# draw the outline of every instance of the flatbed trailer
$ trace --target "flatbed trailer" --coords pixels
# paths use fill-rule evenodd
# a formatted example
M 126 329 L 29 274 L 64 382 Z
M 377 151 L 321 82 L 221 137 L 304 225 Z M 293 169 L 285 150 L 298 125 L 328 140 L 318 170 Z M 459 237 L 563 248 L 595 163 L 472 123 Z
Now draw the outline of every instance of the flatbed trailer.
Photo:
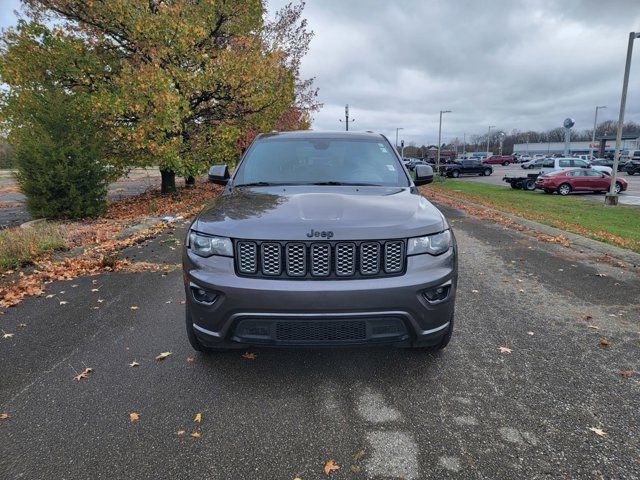
M 510 184 L 513 189 L 521 189 L 531 191 L 535 190 L 535 181 L 540 174 L 536 173 L 534 174 L 529 174 L 525 177 L 510 177 L 504 176 L 502 180 Z

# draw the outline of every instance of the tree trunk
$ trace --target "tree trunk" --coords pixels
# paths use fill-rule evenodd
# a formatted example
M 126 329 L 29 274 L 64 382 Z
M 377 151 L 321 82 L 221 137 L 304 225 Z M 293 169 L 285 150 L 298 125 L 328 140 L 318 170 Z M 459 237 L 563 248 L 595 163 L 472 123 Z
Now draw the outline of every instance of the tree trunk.
M 161 193 L 164 194 L 172 193 L 176 192 L 175 176 L 175 172 L 166 170 L 160 170 L 161 176 Z
M 188 187 L 195 187 L 195 179 L 193 176 L 189 176 L 185 178 L 185 185 Z

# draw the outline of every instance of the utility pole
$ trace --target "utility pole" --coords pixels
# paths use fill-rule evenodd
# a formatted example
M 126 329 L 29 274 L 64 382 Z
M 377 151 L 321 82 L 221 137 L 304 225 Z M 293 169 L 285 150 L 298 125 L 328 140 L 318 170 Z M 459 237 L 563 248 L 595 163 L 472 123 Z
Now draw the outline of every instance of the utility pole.
M 616 138 L 616 144 L 609 193 L 605 195 L 605 205 L 618 205 L 618 196 L 615 191 L 617 170 L 619 162 L 622 138 L 622 134 L 626 101 L 629 76 L 634 40 L 640 37 L 640 33 L 630 32 L 629 37 L 622 92 Z
M 349 119 L 349 106 L 347 103 L 345 106 L 345 120 L 344 122 L 346 127 L 346 131 L 349 131 L 349 122 L 351 121 L 352 123 L 355 122 L 355 119 Z M 338 120 L 342 123 L 343 121 L 342 119 Z
M 590 159 L 593 159 L 593 146 L 595 142 L 595 137 L 597 126 L 598 110 L 601 109 L 608 108 L 605 106 L 595 106 L 594 126 L 592 135 L 592 139 L 589 151 L 590 157 Z
M 396 138 L 395 142 L 396 152 L 398 148 L 398 134 L 399 130 L 403 130 L 405 128 L 399 127 L 397 128 L 396 129 Z
M 463 133 L 463 150 L 462 154 L 465 155 L 466 153 L 466 133 Z
M 441 110 L 439 113 L 439 125 L 438 144 L 437 148 L 436 169 L 436 174 L 439 173 L 440 162 L 441 146 L 441 140 L 442 122 L 442 118 L 443 114 L 447 113 L 451 113 L 452 112 L 447 110 L 443 111 Z
M 495 126 L 490 125 L 488 128 L 487 144 L 486 155 L 486 159 L 490 158 L 489 157 L 490 136 L 491 129 L 495 127 Z

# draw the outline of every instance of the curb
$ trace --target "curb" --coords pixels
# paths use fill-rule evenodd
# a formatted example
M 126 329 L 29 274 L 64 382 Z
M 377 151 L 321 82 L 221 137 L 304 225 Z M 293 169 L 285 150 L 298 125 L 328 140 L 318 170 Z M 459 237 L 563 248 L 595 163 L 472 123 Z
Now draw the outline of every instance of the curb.
M 449 199 L 470 205 L 470 206 L 499 214 L 531 230 L 544 234 L 552 236 L 563 236 L 571 243 L 572 247 L 576 246 L 591 251 L 600 256 L 607 255 L 621 262 L 629 264 L 634 267 L 640 267 L 640 254 L 634 252 L 630 250 L 622 248 L 560 229 L 495 209 L 467 200 L 437 192 L 437 194 Z

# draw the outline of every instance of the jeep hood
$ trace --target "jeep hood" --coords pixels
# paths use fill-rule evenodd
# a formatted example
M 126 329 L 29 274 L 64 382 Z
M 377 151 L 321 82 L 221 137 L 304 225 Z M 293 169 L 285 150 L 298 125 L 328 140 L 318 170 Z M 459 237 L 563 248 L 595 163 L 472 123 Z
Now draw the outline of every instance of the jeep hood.
M 277 187 L 239 188 L 220 196 L 205 208 L 194 221 L 192 228 L 199 232 L 233 238 L 267 240 L 326 240 L 327 236 L 309 236 L 312 232 L 332 232 L 331 240 L 354 240 L 404 238 L 436 233 L 448 228 L 445 217 L 428 201 L 409 187 L 286 186 Z

